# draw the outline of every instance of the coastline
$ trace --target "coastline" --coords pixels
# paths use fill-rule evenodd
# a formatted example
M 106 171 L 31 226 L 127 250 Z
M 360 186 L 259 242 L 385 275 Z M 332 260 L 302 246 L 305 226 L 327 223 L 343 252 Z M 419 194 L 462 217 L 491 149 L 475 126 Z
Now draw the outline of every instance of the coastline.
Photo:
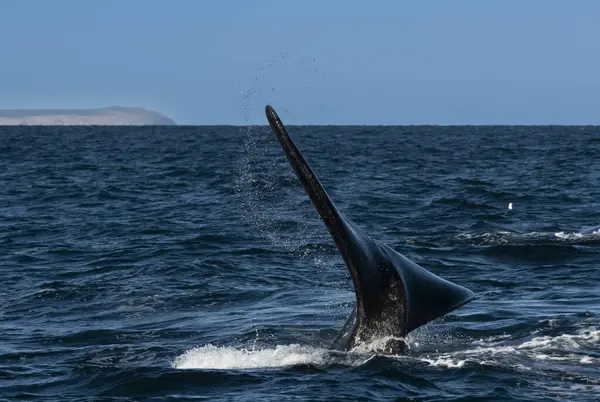
M 8 110 L 6 109 L 0 110 L 0 126 L 35 125 L 176 125 L 175 121 L 164 115 L 154 111 L 137 107 L 122 107 L 115 106 L 95 109 L 20 109 Z

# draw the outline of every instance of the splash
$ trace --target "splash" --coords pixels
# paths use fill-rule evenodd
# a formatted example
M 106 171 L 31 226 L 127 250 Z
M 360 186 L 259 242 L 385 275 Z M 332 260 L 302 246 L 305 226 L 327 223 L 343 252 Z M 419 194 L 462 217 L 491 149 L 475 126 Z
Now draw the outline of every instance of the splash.
M 385 350 L 388 345 L 388 342 L 393 341 L 397 341 L 405 343 L 408 341 L 403 337 L 385 336 L 386 337 L 377 338 L 369 342 L 364 342 L 360 343 L 350 351 L 353 353 L 367 354 L 372 353 L 377 353 L 382 350 Z
M 235 190 L 238 202 L 238 213 L 243 222 L 254 230 L 257 235 L 268 241 L 271 245 L 287 252 L 291 252 L 298 258 L 316 258 L 321 250 L 315 250 L 314 245 L 319 243 L 327 234 L 322 228 L 321 223 L 316 217 L 309 202 L 279 149 L 271 132 L 263 128 L 249 127 L 244 140 L 241 157 L 238 161 L 238 173 L 235 178 Z
M 241 369 L 275 367 L 291 366 L 302 364 L 322 364 L 325 358 L 323 350 L 297 345 L 278 345 L 273 349 L 252 350 L 243 348 L 239 349 L 231 347 L 219 347 L 210 344 L 205 346 L 200 347 L 189 350 L 174 360 L 173 367 L 179 369 Z
M 278 345 L 274 347 L 255 348 L 254 344 L 251 348 L 218 346 L 210 344 L 191 349 L 174 359 L 172 366 L 177 369 L 249 369 L 272 368 L 301 365 L 326 366 L 339 364 L 353 367 L 363 365 L 377 356 L 383 356 L 378 353 L 390 340 L 404 341 L 406 339 L 389 336 L 376 339 L 368 343 L 362 343 L 348 352 L 344 352 L 298 344 Z M 406 356 L 396 356 L 382 355 L 389 358 L 400 359 L 406 358 Z
M 240 151 L 241 155 L 237 162 L 237 173 L 234 179 L 234 189 L 238 203 L 238 214 L 243 222 L 254 230 L 256 234 L 266 240 L 273 246 L 290 253 L 300 259 L 319 259 L 324 249 L 318 246 L 324 239 L 329 241 L 327 232 L 323 230 L 322 224 L 315 214 L 309 200 L 288 163 L 269 127 L 255 126 L 248 125 L 245 129 L 245 134 Z M 249 122 L 251 108 L 250 103 L 257 95 L 257 88 L 252 88 L 243 91 L 245 123 Z
M 277 368 L 289 366 L 304 365 L 325 366 L 331 364 L 343 364 L 353 366 L 362 365 L 371 358 L 355 354 L 333 353 L 329 350 L 296 344 L 284 345 L 278 345 L 273 348 L 253 349 L 214 346 L 211 344 L 189 350 L 179 356 L 172 362 L 172 366 L 177 369 L 246 369 Z

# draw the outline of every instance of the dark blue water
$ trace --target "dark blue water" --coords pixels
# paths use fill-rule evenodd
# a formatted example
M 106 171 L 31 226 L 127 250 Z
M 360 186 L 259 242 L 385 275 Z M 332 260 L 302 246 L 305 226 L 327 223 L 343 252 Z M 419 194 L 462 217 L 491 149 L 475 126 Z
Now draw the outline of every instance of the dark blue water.
M 410 334 L 408 355 L 400 357 L 376 357 L 365 348 L 349 353 L 333 353 L 327 350 L 353 305 L 354 294 L 346 267 L 300 186 L 272 133 L 266 127 L 76 128 L 31 128 L 0 128 L 0 397 L 7 399 L 72 400 L 275 400 L 593 400 L 600 395 L 600 234 L 596 233 L 600 224 L 600 127 L 292 127 L 288 130 L 340 209 L 370 234 L 436 274 L 472 289 L 477 295 L 475 301 Z

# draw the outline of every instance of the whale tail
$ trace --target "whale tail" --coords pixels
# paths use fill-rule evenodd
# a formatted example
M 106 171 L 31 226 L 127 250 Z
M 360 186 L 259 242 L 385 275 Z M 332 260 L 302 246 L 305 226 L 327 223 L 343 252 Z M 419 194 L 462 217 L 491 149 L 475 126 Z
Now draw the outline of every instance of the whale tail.
M 382 334 L 376 332 L 382 328 L 390 335 L 402 336 L 419 327 L 458 308 L 474 298 L 473 292 L 462 286 L 443 279 L 437 276 L 411 261 L 388 246 L 373 239 L 339 211 L 298 149 L 272 106 L 266 105 L 265 112 L 270 125 L 281 145 L 285 154 L 316 210 L 328 229 L 350 272 L 352 278 L 357 300 L 357 305 L 335 342 L 334 347 L 342 349 L 353 343 L 353 339 L 358 332 L 363 334 L 371 332 L 373 336 Z

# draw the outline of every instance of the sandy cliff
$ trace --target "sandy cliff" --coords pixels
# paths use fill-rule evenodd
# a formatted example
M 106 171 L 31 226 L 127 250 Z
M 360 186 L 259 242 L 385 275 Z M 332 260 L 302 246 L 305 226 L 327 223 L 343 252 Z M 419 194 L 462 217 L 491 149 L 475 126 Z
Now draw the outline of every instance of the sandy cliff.
M 0 110 L 0 125 L 175 125 L 176 123 L 171 119 L 159 113 L 141 108 L 108 107 L 97 109 L 59 110 Z

